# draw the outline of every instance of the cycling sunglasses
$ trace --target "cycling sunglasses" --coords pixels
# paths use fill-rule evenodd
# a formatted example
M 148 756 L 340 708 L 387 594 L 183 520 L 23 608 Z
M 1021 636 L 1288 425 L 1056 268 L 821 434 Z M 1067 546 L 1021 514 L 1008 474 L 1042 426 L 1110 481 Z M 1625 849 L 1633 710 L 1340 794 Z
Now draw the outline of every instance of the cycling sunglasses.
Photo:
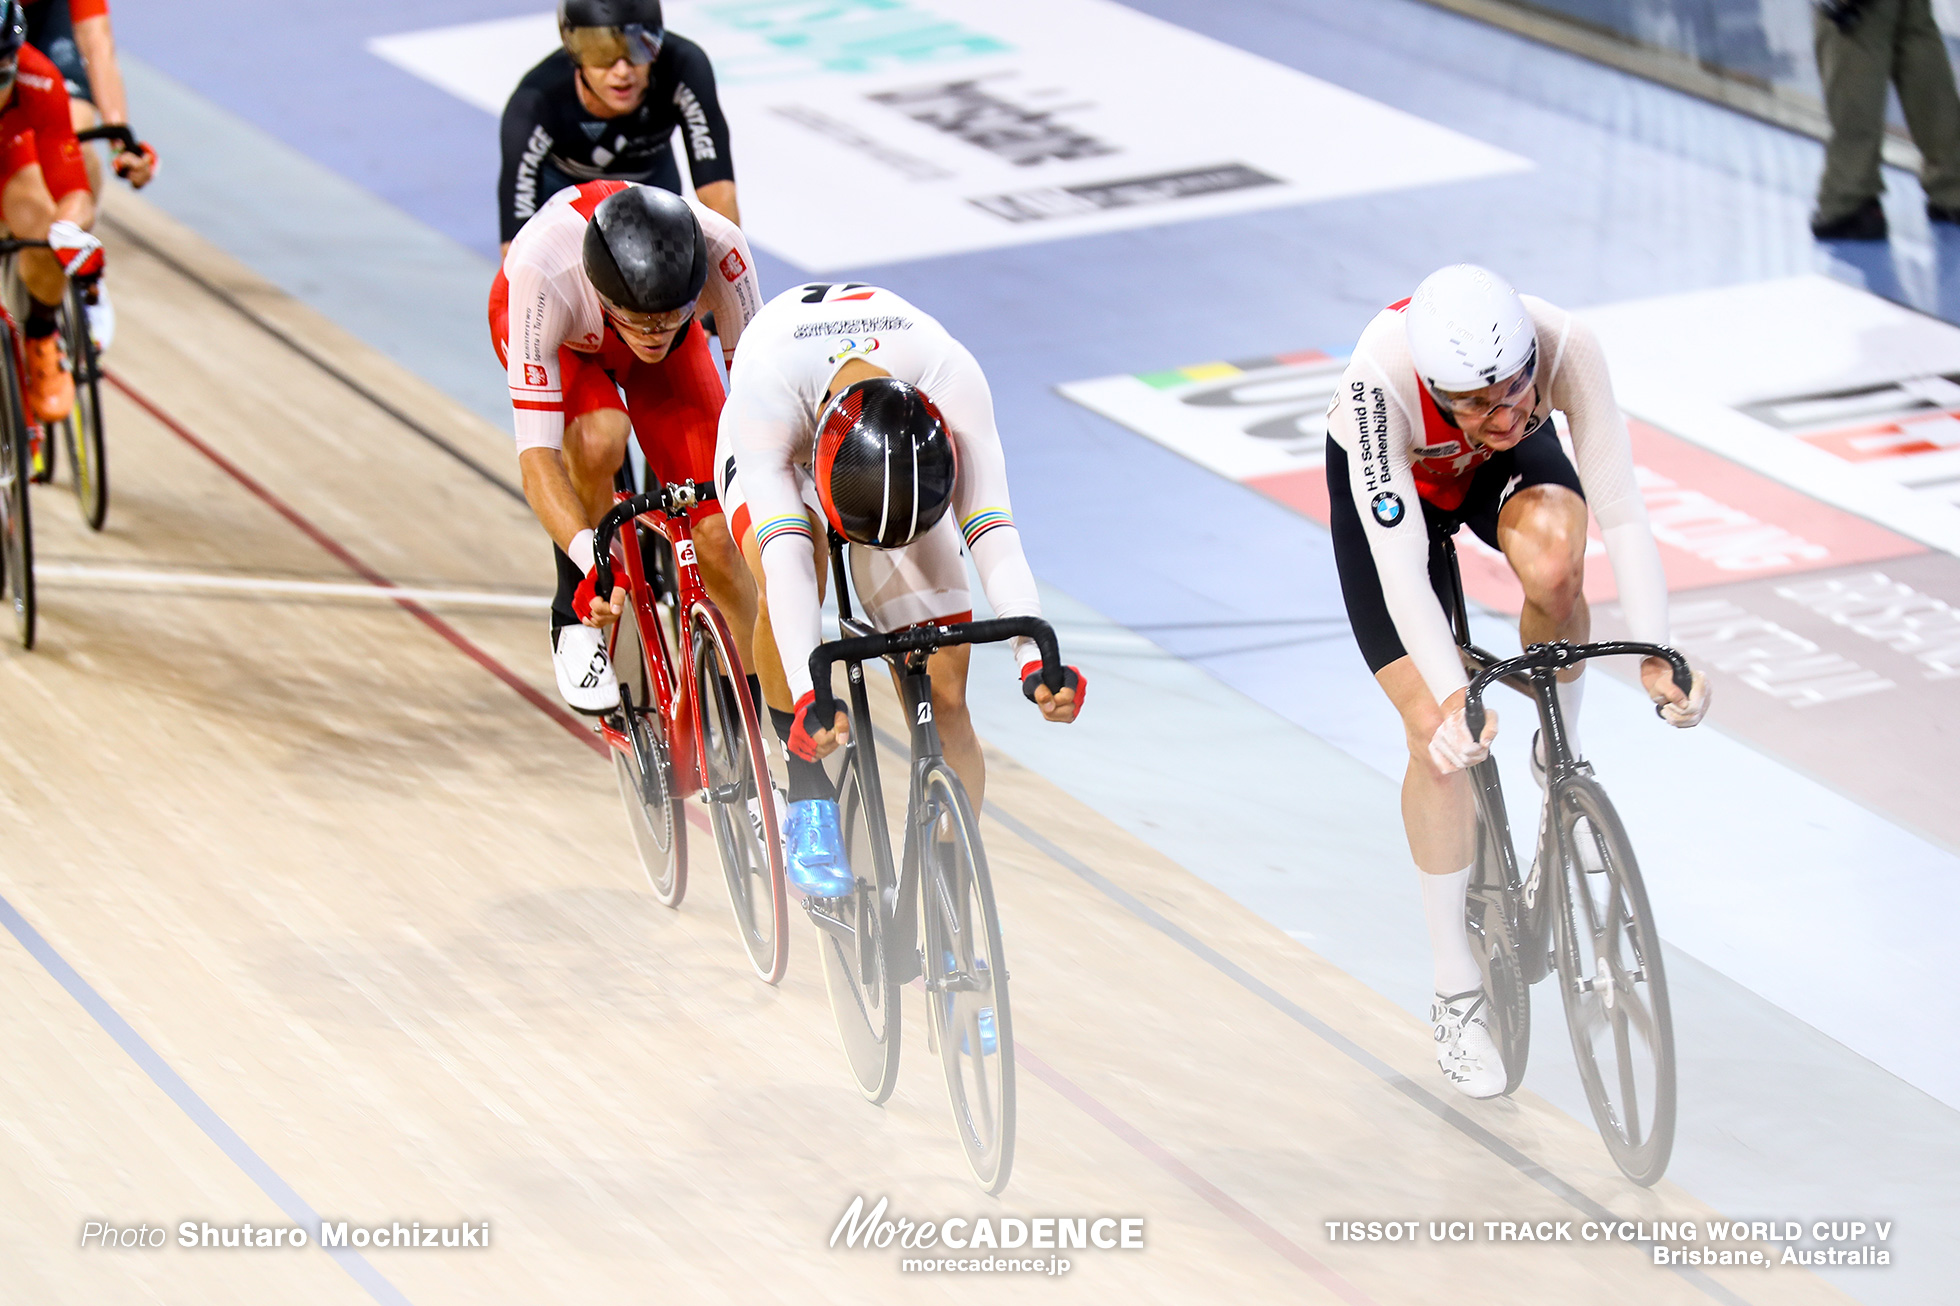
M 637 334 L 652 336 L 678 331 L 692 316 L 698 304 L 698 298 L 677 309 L 661 313 L 642 313 L 623 309 L 600 295 L 599 299 L 605 314 L 617 325 Z
M 621 27 L 573 27 L 562 30 L 563 43 L 576 62 L 581 66 L 608 68 L 623 58 L 637 66 L 650 65 L 657 57 L 664 42 L 664 32 L 658 28 L 649 29 L 639 24 L 628 24 Z
M 1480 421 L 1502 410 L 1518 408 L 1535 380 L 1537 353 L 1535 345 L 1523 366 L 1501 384 L 1505 387 L 1496 399 L 1482 395 L 1464 395 L 1431 389 L 1432 396 L 1439 405 L 1459 420 Z

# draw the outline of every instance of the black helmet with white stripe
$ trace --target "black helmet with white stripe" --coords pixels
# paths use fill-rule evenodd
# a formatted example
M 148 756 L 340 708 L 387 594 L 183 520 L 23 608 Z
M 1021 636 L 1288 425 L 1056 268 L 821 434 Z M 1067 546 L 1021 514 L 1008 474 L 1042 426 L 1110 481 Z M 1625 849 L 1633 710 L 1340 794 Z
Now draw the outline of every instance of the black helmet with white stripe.
M 898 548 L 923 536 L 939 521 L 949 506 L 958 471 L 953 438 L 936 406 L 919 389 L 889 376 L 858 381 L 836 394 L 819 417 L 812 466 L 820 503 L 831 526 L 852 543 L 880 548 Z

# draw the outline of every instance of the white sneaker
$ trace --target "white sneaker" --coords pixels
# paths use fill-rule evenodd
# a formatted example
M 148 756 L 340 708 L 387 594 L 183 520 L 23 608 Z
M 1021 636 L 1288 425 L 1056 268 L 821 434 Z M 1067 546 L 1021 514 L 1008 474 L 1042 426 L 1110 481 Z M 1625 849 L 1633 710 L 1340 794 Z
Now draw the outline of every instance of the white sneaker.
M 1502 1095 L 1507 1083 L 1507 1075 L 1488 1026 L 1489 1003 L 1481 988 L 1448 997 L 1437 993 L 1429 1015 L 1437 1045 L 1437 1061 L 1446 1079 L 1468 1097 L 1482 1099 Z
M 90 332 L 98 354 L 106 354 L 114 340 L 116 325 L 115 310 L 110 300 L 107 287 L 98 283 L 97 290 L 97 303 L 86 305 L 85 312 Z
M 558 687 L 568 705 L 582 714 L 602 715 L 617 708 L 619 703 L 619 685 L 606 648 L 604 632 L 596 628 L 578 624 L 560 627 L 553 636 L 553 664 Z

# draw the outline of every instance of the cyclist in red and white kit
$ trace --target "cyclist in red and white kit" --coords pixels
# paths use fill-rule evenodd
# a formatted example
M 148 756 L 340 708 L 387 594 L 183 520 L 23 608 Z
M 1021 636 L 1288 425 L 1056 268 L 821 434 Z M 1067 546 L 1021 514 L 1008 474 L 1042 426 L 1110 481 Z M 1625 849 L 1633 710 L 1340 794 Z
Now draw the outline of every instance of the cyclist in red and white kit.
M 756 622 L 755 663 L 775 727 L 789 751 L 788 871 L 796 885 L 814 896 L 837 896 L 853 889 L 840 838 L 834 788 L 819 763 L 847 734 L 844 713 L 823 724 L 809 719 L 814 693 L 807 662 L 820 640 L 827 523 L 848 540 L 853 581 L 867 618 L 881 630 L 971 619 L 962 541 L 998 616 L 1040 616 L 1041 604 L 1011 512 L 1004 457 L 986 380 L 975 358 L 934 319 L 889 290 L 852 283 L 802 285 L 773 298 L 750 324 L 720 426 L 721 498 L 765 601 Z M 978 810 L 984 795 L 985 765 L 966 705 L 967 645 L 932 653 L 933 710 L 947 756 Z M 1028 640 L 1011 643 L 1024 691 L 1050 721 L 1069 722 L 1080 708 L 1087 681 L 1071 666 L 1059 693 L 1039 684 L 1039 655 Z
M 575 710 L 601 715 L 618 705 L 618 688 L 602 632 L 623 610 L 624 590 L 593 596 L 594 526 L 614 502 L 614 480 L 632 432 L 646 457 L 649 483 L 714 479 L 714 445 L 725 393 L 696 314 L 713 313 L 725 360 L 732 360 L 745 327 L 761 306 L 751 250 L 737 227 L 706 206 L 662 190 L 618 181 L 594 181 L 559 192 L 517 233 L 493 287 L 489 308 L 492 339 L 507 372 L 524 493 L 556 545 L 559 581 L 552 619 L 554 666 L 560 691 Z M 756 598 L 719 506 L 711 502 L 690 512 L 697 559 L 707 587 L 746 653 L 754 621 Z
M 1524 589 L 1520 641 L 1587 640 L 1591 621 L 1582 589 L 1588 506 L 1600 525 L 1632 639 L 1665 645 L 1668 635 L 1666 579 L 1634 474 L 1629 435 L 1597 340 L 1584 322 L 1542 300 L 1523 296 L 1484 268 L 1456 264 L 1427 277 L 1412 297 L 1385 310 L 1365 329 L 1329 409 L 1327 464 L 1335 553 L 1351 624 L 1368 664 L 1403 718 L 1410 755 L 1401 793 L 1406 831 L 1420 877 L 1435 966 L 1432 1018 L 1440 1067 L 1453 1085 L 1473 1098 L 1502 1093 L 1507 1075 L 1488 1028 L 1487 999 L 1465 929 L 1465 903 L 1473 859 L 1474 799 L 1463 769 L 1485 758 L 1498 724 L 1492 712 L 1480 739 L 1471 739 L 1463 716 L 1467 681 L 1431 569 L 1431 538 L 1466 526 L 1506 556 Z M 1671 725 L 1693 727 L 1705 714 L 1709 689 L 1698 671 L 1688 696 L 1673 685 L 1665 660 L 1647 659 L 1641 681 Z M 1583 665 L 1560 673 L 1559 697 L 1575 756 Z M 1565 456 L 1552 419 L 1554 409 L 1566 414 L 1574 455 Z

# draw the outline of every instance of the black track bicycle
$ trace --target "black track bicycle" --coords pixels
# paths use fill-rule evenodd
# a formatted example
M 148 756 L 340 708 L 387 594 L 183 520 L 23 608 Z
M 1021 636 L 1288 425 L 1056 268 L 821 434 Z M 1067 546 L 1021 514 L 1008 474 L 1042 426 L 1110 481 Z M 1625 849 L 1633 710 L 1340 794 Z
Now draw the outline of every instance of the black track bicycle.
M 929 1045 L 941 1058 L 957 1132 L 975 1177 L 988 1193 L 999 1193 L 1009 1181 L 1015 1142 L 1016 1098 L 1012 1022 L 999 916 L 975 813 L 959 778 L 944 758 L 933 715 L 927 659 L 939 647 L 1033 638 L 1041 653 L 1043 682 L 1054 692 L 1063 686 L 1063 670 L 1053 629 L 1038 618 L 997 619 L 880 633 L 852 614 L 842 538 L 833 532 L 829 541 L 843 638 L 819 646 L 810 659 L 816 721 L 831 722 L 838 707 L 831 690 L 831 666 L 841 661 L 847 666 L 849 737 L 839 784 L 840 822 L 856 889 L 849 897 L 804 900 L 805 909 L 820 931 L 820 950 L 832 1011 L 857 1084 L 869 1101 L 883 1103 L 896 1085 L 901 1038 L 899 986 L 922 977 L 927 998 Z M 899 863 L 894 862 L 864 670 L 865 662 L 883 658 L 894 668 L 912 750 Z
M 1432 574 L 1446 579 L 1453 630 L 1470 680 L 1464 714 L 1473 739 L 1481 736 L 1485 718 L 1482 695 L 1499 681 L 1535 700 L 1546 754 L 1545 802 L 1531 867 L 1521 874 L 1494 757 L 1470 768 L 1477 806 L 1476 850 L 1465 921 L 1491 1004 L 1492 1032 L 1507 1069 L 1507 1095 L 1521 1084 L 1531 1045 L 1530 986 L 1555 974 L 1579 1073 L 1599 1131 L 1617 1166 L 1636 1184 L 1651 1186 L 1667 1168 L 1675 1130 L 1676 1084 L 1671 1010 L 1658 934 L 1632 847 L 1612 805 L 1587 762 L 1573 755 L 1556 693 L 1557 672 L 1600 656 L 1663 657 L 1682 693 L 1690 692 L 1691 676 L 1684 656 L 1669 647 L 1626 641 L 1532 644 L 1520 656 L 1502 660 L 1472 642 L 1457 555 L 1450 537 L 1432 537 Z

